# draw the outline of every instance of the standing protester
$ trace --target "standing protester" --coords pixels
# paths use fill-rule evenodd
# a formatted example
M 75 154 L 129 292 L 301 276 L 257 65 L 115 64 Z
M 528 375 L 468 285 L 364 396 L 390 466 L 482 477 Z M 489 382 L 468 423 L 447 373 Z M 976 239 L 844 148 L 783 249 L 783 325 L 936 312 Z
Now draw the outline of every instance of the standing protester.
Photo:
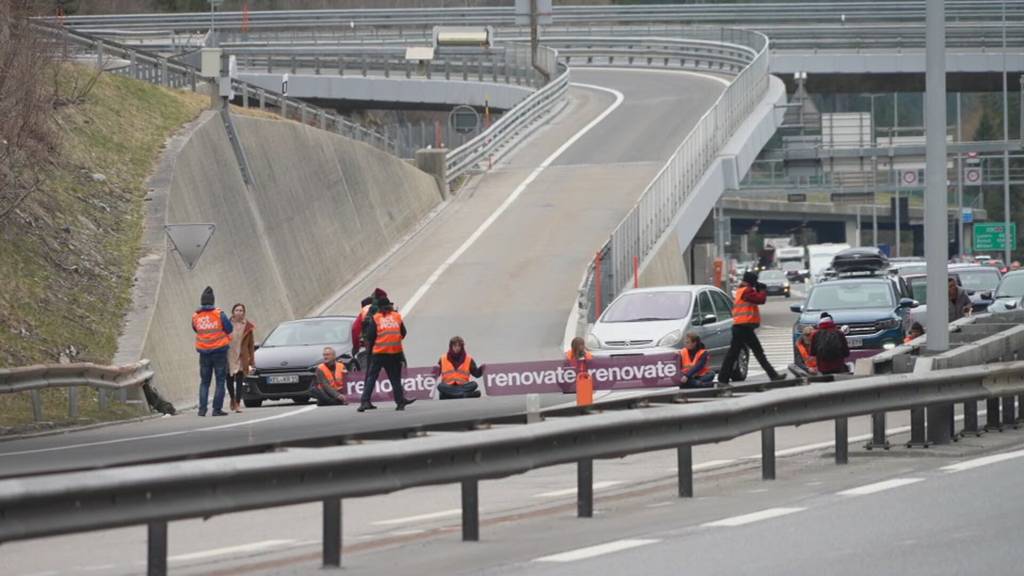
M 588 362 L 592 360 L 592 354 L 586 349 L 585 340 L 581 337 L 575 337 L 571 342 L 570 350 L 566 352 L 567 359 L 571 367 L 575 369 L 576 373 L 576 382 L 575 386 L 577 406 L 590 406 L 593 402 L 593 383 L 592 378 L 589 373 Z
M 846 361 L 850 354 L 848 344 L 845 336 L 828 313 L 823 312 L 818 323 L 818 328 L 813 336 L 811 349 L 817 364 L 817 369 L 820 374 L 848 373 Z
M 697 388 L 713 386 L 715 374 L 711 367 L 710 355 L 698 334 L 689 331 L 686 335 L 686 341 L 684 347 L 680 352 L 680 362 L 681 374 L 679 388 Z
M 366 297 L 361 302 L 361 308 L 359 313 L 353 323 L 351 331 L 352 349 L 351 353 L 352 359 L 356 362 L 356 366 L 360 365 L 357 359 L 361 349 L 365 349 L 365 344 L 362 339 L 363 324 L 373 302 L 373 297 Z
M 768 361 L 755 331 L 760 325 L 759 305 L 766 303 L 767 295 L 764 285 L 759 283 L 757 274 L 751 270 L 743 274 L 742 280 L 736 292 L 733 308 L 733 320 L 731 344 L 721 367 L 718 380 L 721 385 L 728 385 L 733 376 L 741 350 L 745 347 L 751 351 L 771 380 L 779 380 L 784 377 L 779 375 Z
M 478 388 L 478 384 L 469 378 L 481 378 L 487 365 L 477 366 L 475 360 L 466 352 L 464 340 L 459 336 L 455 336 L 450 339 L 448 352 L 440 358 L 435 374 L 439 375 L 441 380 L 438 385 L 439 399 L 479 398 L 481 394 Z
M 958 285 L 955 278 L 949 276 L 948 283 L 948 321 L 951 322 L 970 315 L 972 310 L 970 299 L 966 291 Z
M 391 383 L 397 410 L 402 411 L 416 399 L 405 399 L 401 378 L 402 368 L 405 361 L 402 341 L 408 334 L 401 315 L 396 310 L 386 295 L 376 303 L 380 311 L 375 314 L 364 334 L 367 346 L 371 351 L 372 356 L 369 361 L 369 366 L 358 412 L 377 408 L 370 402 L 381 370 L 385 370 Z
M 346 370 L 343 362 L 337 361 L 335 348 L 327 346 L 323 350 L 323 356 L 324 362 L 318 365 L 314 383 L 310 390 L 311 394 L 316 400 L 318 406 L 329 406 L 346 405 L 345 390 Z
M 812 375 L 817 373 L 817 361 L 812 351 L 813 338 L 816 332 L 813 326 L 805 326 L 795 345 L 797 353 L 796 373 L 801 376 L 805 376 Z
M 238 303 L 232 307 L 231 323 L 232 327 L 231 342 L 228 352 L 228 376 L 227 388 L 230 399 L 230 411 L 241 412 L 241 406 L 245 376 L 250 373 L 253 365 L 255 348 L 254 343 L 254 324 L 246 319 L 246 308 L 244 304 Z
M 201 296 L 201 307 L 192 315 L 192 329 L 196 333 L 195 347 L 199 355 L 200 381 L 198 416 L 206 417 L 210 382 L 215 373 L 216 380 L 212 416 L 224 416 L 228 414 L 222 410 L 225 391 L 228 357 L 228 350 L 230 346 L 233 326 L 226 314 L 214 305 L 215 301 L 213 289 L 207 285 Z

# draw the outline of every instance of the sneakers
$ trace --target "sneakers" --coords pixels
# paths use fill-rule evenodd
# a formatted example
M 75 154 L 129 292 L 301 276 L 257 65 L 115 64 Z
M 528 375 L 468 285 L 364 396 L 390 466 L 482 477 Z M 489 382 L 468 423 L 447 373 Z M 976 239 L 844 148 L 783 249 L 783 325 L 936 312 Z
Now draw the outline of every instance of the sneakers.
M 779 381 L 784 380 L 788 377 L 782 374 L 777 373 L 771 376 L 770 375 L 770 380 L 773 381 Z
M 212 413 L 212 416 L 216 417 L 221 416 L 227 416 L 228 414 L 229 413 L 222 411 L 224 410 L 217 410 Z
M 357 412 L 364 412 L 368 410 L 374 410 L 378 408 L 374 405 L 370 404 L 362 404 L 357 408 Z
M 414 403 L 416 399 L 408 399 L 396 405 L 396 411 L 404 411 L 405 407 Z
M 207 413 L 206 410 L 202 409 L 201 408 L 198 412 L 198 416 L 201 417 L 205 417 Z

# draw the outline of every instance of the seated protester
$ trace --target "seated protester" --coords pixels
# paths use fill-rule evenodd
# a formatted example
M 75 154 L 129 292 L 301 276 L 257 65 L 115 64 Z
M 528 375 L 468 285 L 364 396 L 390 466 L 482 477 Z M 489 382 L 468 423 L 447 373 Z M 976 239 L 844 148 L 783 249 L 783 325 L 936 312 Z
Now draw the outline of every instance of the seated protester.
M 822 374 L 848 373 L 846 361 L 850 354 L 849 348 L 844 334 L 835 323 L 832 317 L 825 312 L 819 321 L 817 330 L 812 339 L 811 351 L 816 360 L 818 372 Z
M 331 347 L 325 347 L 323 351 L 324 362 L 319 365 L 316 370 L 314 383 L 310 390 L 311 396 L 316 399 L 318 406 L 327 406 L 346 405 L 347 401 L 344 396 L 345 390 L 345 380 L 346 370 L 343 362 L 337 360 L 335 350 Z
M 922 325 L 918 322 L 914 322 L 911 326 L 904 340 L 904 344 L 910 343 L 913 340 L 925 334 L 925 331 Z
M 797 353 L 795 363 L 792 371 L 799 376 L 807 376 L 814 375 L 818 373 L 816 357 L 812 354 L 812 345 L 815 329 L 810 326 L 806 326 L 794 345 Z
M 693 388 L 712 387 L 714 382 L 715 374 L 710 365 L 710 355 L 700 337 L 694 331 L 686 334 L 684 347 L 680 352 L 680 379 L 679 388 Z
M 471 377 L 479 378 L 483 375 L 486 365 L 477 366 L 474 359 L 466 352 L 464 341 L 461 337 L 457 336 L 450 339 L 448 353 L 440 358 L 435 374 L 439 374 L 441 380 L 438 385 L 439 399 L 477 398 L 481 396 L 477 383 L 470 380 Z

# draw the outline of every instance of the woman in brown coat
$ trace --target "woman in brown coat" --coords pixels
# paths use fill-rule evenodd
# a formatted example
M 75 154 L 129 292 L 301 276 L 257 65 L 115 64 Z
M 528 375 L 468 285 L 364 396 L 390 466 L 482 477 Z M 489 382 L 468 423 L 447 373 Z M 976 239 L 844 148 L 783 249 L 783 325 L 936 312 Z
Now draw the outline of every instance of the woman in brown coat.
M 230 409 L 235 412 L 241 412 L 243 385 L 246 375 L 252 372 L 254 357 L 254 328 L 254 324 L 246 319 L 246 308 L 244 304 L 238 303 L 232 307 L 231 321 L 234 328 L 231 334 L 231 341 L 228 353 L 228 363 L 229 375 L 227 388 L 230 396 Z

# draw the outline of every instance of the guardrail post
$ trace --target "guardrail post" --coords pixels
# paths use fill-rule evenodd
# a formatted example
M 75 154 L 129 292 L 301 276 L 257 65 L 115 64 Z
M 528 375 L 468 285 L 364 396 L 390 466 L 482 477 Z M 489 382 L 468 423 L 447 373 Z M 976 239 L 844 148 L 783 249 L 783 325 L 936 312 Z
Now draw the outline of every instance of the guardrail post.
M 104 45 L 100 42 L 96 42 L 96 64 L 99 69 L 103 70 L 104 50 Z
M 925 423 L 925 408 L 915 408 L 911 410 L 911 438 L 905 446 L 909 448 L 914 447 L 928 447 L 929 443 L 926 438 Z
M 1010 427 L 1017 428 L 1016 417 L 1016 396 L 1011 395 L 1002 398 L 1002 417 L 1003 425 Z
M 315 56 L 314 65 L 315 75 L 321 75 L 321 67 L 320 58 L 319 56 Z
M 243 108 L 249 108 L 249 92 L 250 90 L 248 86 L 245 86 L 242 90 L 242 104 Z
M 107 410 L 109 407 L 109 391 L 102 388 L 97 391 L 98 395 L 98 405 L 100 410 L 103 411 Z
M 678 487 L 679 497 L 688 498 L 693 498 L 693 477 L 692 448 L 689 444 L 677 448 Z
M 1000 420 L 1000 402 L 998 398 L 989 398 L 986 402 L 986 422 L 985 431 L 1004 431 Z
M 79 415 L 78 397 L 79 391 L 77 386 L 72 386 L 68 388 L 68 419 L 73 421 L 78 419 Z
M 872 424 L 872 438 L 864 447 L 868 450 L 876 448 L 881 448 L 887 450 L 891 447 L 886 437 L 886 412 L 880 412 L 871 414 Z
M 38 389 L 32 389 L 30 392 L 34 422 L 40 422 L 43 418 L 42 401 L 40 393 Z
M 261 89 L 258 94 L 259 100 L 259 110 L 264 111 L 266 107 L 265 96 L 266 96 L 265 91 Z
M 326 129 L 327 120 L 326 119 L 326 115 L 323 109 L 319 110 L 319 125 L 320 129 Z
M 307 123 L 307 108 L 304 104 L 300 108 L 300 118 L 302 123 L 305 124 Z
M 167 61 L 162 59 L 160 62 L 160 69 L 161 81 L 162 85 L 166 87 L 170 86 L 170 83 L 168 75 L 168 70 Z
M 340 498 L 325 498 L 323 502 L 323 525 L 322 562 L 324 567 L 341 567 L 342 538 L 342 503 Z
M 167 530 L 167 521 L 154 521 L 148 523 L 147 560 L 147 576 L 166 576 L 167 572 L 167 551 L 168 547 Z
M 774 428 L 764 428 L 761 432 L 762 458 L 762 476 L 763 480 L 773 480 L 776 478 L 775 445 L 775 432 Z
M 473 479 L 471 480 L 462 480 L 461 485 L 462 515 L 462 540 L 469 542 L 479 541 L 479 492 L 478 480 Z
M 589 518 L 593 516 L 593 459 L 582 459 L 577 462 L 577 515 L 581 518 Z
M 963 402 L 964 426 L 960 436 L 971 434 L 976 436 L 980 436 L 985 432 L 979 428 L 978 413 L 978 404 L 975 400 Z
M 343 75 L 344 77 L 344 61 L 343 57 L 339 56 L 337 60 L 337 66 L 338 76 L 342 77 Z
M 837 465 L 844 465 L 848 463 L 848 451 L 849 447 L 848 430 L 848 419 L 844 417 L 835 419 L 835 461 Z
M 295 74 L 297 69 L 297 60 L 295 56 L 292 56 L 290 60 L 290 70 L 291 74 Z

